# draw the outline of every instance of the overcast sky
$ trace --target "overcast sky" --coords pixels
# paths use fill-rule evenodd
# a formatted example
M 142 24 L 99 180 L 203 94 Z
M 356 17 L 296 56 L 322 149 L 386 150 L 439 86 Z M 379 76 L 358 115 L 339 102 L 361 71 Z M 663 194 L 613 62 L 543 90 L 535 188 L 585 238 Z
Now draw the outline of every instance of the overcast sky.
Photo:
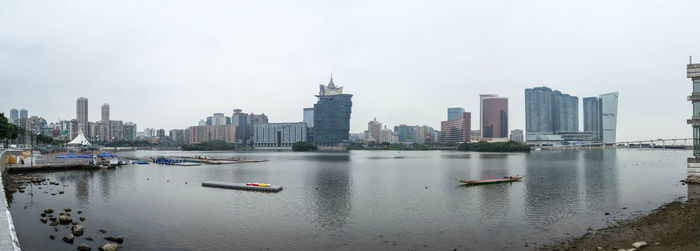
M 618 140 L 691 137 L 691 127 L 684 122 L 691 116 L 691 104 L 685 99 L 691 92 L 691 81 L 685 77 L 685 68 L 692 54 L 700 61 L 700 27 L 697 22 L 700 1 L 296 1 L 10 1 L 0 0 L 0 112 L 8 113 L 10 108 L 27 108 L 31 114 L 45 117 L 49 122 L 76 117 L 75 100 L 81 96 L 89 98 L 89 120 L 99 120 L 101 104 L 110 103 L 112 119 L 136 122 L 139 130 L 149 127 L 169 129 L 187 127 L 216 112 L 230 116 L 234 108 L 268 115 L 272 123 L 302 121 L 302 109 L 315 103 L 319 84 L 327 84 L 331 72 L 335 82 L 353 96 L 351 132 L 362 132 L 373 117 L 391 127 L 398 124 L 439 126 L 446 119 L 448 107 L 463 107 L 472 113 L 472 128 L 478 129 L 478 93 L 493 93 L 509 98 L 510 129 L 524 129 L 524 89 L 544 85 L 581 98 L 619 90 Z

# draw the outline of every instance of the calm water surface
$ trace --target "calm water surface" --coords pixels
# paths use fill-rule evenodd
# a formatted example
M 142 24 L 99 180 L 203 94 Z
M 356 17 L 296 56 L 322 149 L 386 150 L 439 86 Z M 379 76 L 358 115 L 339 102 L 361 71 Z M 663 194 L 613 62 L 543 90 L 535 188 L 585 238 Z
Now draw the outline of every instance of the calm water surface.
M 34 195 L 15 193 L 9 205 L 22 248 L 28 250 L 74 250 L 79 243 L 87 243 L 95 249 L 106 235 L 121 235 L 125 237 L 124 250 L 337 249 L 466 249 L 477 250 L 507 248 L 512 249 L 530 249 L 586 233 L 588 228 L 599 229 L 631 216 L 646 213 L 662 204 L 687 195 L 687 188 L 678 182 L 686 176 L 685 163 L 690 151 L 632 150 L 594 150 L 590 151 L 544 151 L 528 153 L 474 153 L 439 151 L 412 152 L 384 151 L 354 151 L 347 153 L 293 153 L 289 152 L 245 153 L 201 153 L 208 156 L 266 159 L 270 162 L 188 167 L 149 165 L 136 165 L 107 170 L 31 173 L 61 182 L 61 186 L 33 186 Z M 83 210 L 86 234 L 77 238 L 74 246 L 64 243 L 59 239 L 70 231 L 59 225 L 58 232 L 38 220 L 44 208 Z M 276 194 L 201 187 L 202 181 L 261 182 L 284 186 L 284 190 Z M 525 175 L 522 182 L 470 187 L 459 186 L 455 178 L 477 179 Z M 138 151 L 120 153 L 130 157 L 195 155 L 199 153 L 189 152 Z M 42 192 L 62 190 L 66 193 L 54 196 Z M 48 239 L 49 234 L 56 234 L 56 240 Z M 101 234 L 97 229 L 106 229 L 108 234 Z M 96 241 L 85 241 L 84 237 L 93 237 Z

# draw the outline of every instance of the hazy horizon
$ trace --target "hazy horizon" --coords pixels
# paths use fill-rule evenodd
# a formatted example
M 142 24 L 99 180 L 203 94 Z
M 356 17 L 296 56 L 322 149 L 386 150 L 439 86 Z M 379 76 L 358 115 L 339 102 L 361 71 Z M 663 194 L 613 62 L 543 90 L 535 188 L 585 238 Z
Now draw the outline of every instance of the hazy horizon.
M 552 1 L 522 2 L 513 1 L 477 2 L 364 1 L 336 2 L 315 1 L 296 3 L 282 1 L 254 2 L 204 1 L 199 2 L 137 1 L 108 2 L 74 1 L 68 4 L 50 1 L 33 2 L 0 0 L 0 82 L 3 88 L 0 110 L 8 116 L 11 108 L 28 108 L 29 114 L 44 117 L 49 122 L 76 117 L 75 100 L 81 96 L 89 99 L 89 121 L 100 120 L 100 105 L 110 103 L 111 119 L 136 122 L 140 131 L 147 127 L 170 130 L 186 128 L 219 111 L 230 117 L 233 109 L 239 108 L 248 113 L 266 113 L 272 122 L 295 122 L 303 120 L 303 108 L 314 106 L 319 84 L 327 84 L 331 73 L 336 84 L 353 96 L 351 132 L 362 132 L 373 118 L 392 128 L 398 124 L 427 125 L 440 130 L 440 121 L 447 120 L 447 107 L 462 107 L 472 114 L 472 129 L 478 129 L 479 94 L 492 93 L 509 99 L 509 130 L 525 128 L 524 89 L 545 86 L 579 97 L 579 128 L 583 127 L 582 98 L 619 91 L 617 141 L 691 137 L 691 127 L 685 123 L 692 116 L 691 103 L 685 98 L 692 93 L 692 85 L 685 72 L 689 56 L 700 58 L 700 33 L 694 33 L 693 16 L 700 5 L 698 1 L 591 1 L 575 3 Z

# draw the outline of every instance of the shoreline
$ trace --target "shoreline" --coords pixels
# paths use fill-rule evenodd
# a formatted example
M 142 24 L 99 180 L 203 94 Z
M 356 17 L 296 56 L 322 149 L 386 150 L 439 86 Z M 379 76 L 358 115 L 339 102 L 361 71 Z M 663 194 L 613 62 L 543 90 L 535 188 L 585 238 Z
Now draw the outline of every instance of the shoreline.
M 665 204 L 645 215 L 622 221 L 612 226 L 606 228 L 588 232 L 581 237 L 571 239 L 549 246 L 542 247 L 541 250 L 614 250 L 635 248 L 632 243 L 645 242 L 643 250 L 700 250 L 700 184 L 688 183 L 688 197 L 686 201 L 677 200 Z

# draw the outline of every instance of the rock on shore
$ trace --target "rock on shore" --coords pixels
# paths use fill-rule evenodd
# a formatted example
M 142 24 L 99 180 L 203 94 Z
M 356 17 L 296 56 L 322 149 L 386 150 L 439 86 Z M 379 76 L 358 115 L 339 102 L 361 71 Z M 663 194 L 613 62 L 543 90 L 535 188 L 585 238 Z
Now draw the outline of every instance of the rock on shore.
M 74 235 L 70 234 L 67 235 L 63 237 L 63 241 L 70 244 L 73 244 L 74 240 Z
M 700 184 L 700 176 L 688 176 L 687 179 L 683 180 L 684 182 L 689 183 L 695 183 Z
M 115 237 L 109 236 L 111 237 L 106 237 L 103 239 L 110 241 L 115 242 L 120 244 L 123 243 L 123 237 L 121 236 L 113 236 Z
M 599 247 L 605 250 L 631 249 L 638 250 L 644 250 L 648 248 L 656 250 L 696 250 L 700 243 L 700 230 L 697 226 L 697 222 L 700 222 L 700 199 L 690 199 L 686 202 L 678 201 L 664 205 L 645 216 L 624 221 L 615 226 L 599 230 L 592 234 L 587 233 L 582 237 L 570 240 L 560 244 L 544 248 L 551 250 L 595 250 Z M 700 186 L 695 184 L 691 186 Z M 647 243 L 655 243 L 650 245 Z
M 74 225 L 71 230 L 73 234 L 73 235 L 77 236 L 81 236 L 83 234 L 84 230 L 83 226 L 79 225 Z
M 91 249 L 88 245 L 84 244 L 80 244 L 77 248 L 77 250 L 82 251 L 90 251 Z
M 69 215 L 63 214 L 61 215 L 60 215 L 58 219 L 59 221 L 59 223 L 64 224 L 70 224 L 72 221 Z
M 101 251 L 118 251 L 121 246 L 121 245 L 113 243 L 108 243 L 100 246 L 97 248 Z

